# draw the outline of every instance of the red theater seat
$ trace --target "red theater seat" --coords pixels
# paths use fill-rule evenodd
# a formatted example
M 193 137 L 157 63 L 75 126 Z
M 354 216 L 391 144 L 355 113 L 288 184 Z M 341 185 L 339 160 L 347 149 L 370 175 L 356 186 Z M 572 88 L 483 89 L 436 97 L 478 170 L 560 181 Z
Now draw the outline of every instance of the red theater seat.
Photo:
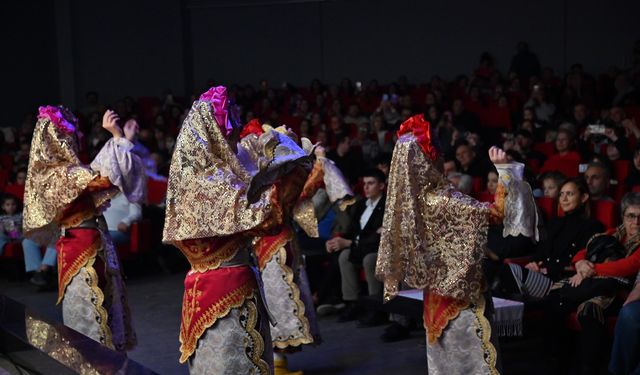
M 13 183 L 8 185 L 4 188 L 4 192 L 12 195 L 16 197 L 22 202 L 24 201 L 24 197 L 25 185 L 22 185 Z
M 482 191 L 475 196 L 477 196 L 477 200 L 481 202 L 487 202 L 491 203 L 494 202 L 494 195 L 487 191 Z
M 143 220 L 131 224 L 130 231 L 130 244 L 119 245 L 117 248 L 118 253 L 121 259 L 125 260 L 129 260 L 134 258 L 140 254 L 151 250 L 151 243 L 150 239 L 152 234 L 151 223 L 150 219 L 141 219 Z
M 150 178 L 147 181 L 147 187 L 148 191 L 147 198 L 149 204 L 160 205 L 164 200 L 166 195 L 168 182 L 161 180 L 154 180 Z
M 552 142 L 547 142 L 545 143 L 537 143 L 533 145 L 533 149 L 542 153 L 548 158 L 555 154 L 555 144 Z
M 592 217 L 598 220 L 608 229 L 615 228 L 619 224 L 620 220 L 618 213 L 618 206 L 616 202 L 610 201 L 596 201 L 591 204 L 592 213 Z
M 552 198 L 546 197 L 537 197 L 536 200 L 537 205 L 545 216 L 545 220 L 549 220 L 557 216 L 557 212 L 558 208 L 557 201 Z
M 631 168 L 631 162 L 628 160 L 616 160 L 613 164 L 613 178 L 618 181 L 618 185 L 624 184 L 630 172 Z

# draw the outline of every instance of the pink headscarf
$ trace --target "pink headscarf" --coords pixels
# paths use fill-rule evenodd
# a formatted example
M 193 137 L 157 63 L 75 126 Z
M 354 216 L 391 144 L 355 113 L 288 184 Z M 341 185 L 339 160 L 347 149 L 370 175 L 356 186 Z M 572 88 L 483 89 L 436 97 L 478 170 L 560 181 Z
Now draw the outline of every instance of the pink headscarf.
M 211 103 L 215 119 L 220 129 L 226 138 L 232 131 L 233 129 L 231 122 L 229 120 L 228 100 L 226 87 L 222 86 L 214 86 L 200 96 L 199 100 Z

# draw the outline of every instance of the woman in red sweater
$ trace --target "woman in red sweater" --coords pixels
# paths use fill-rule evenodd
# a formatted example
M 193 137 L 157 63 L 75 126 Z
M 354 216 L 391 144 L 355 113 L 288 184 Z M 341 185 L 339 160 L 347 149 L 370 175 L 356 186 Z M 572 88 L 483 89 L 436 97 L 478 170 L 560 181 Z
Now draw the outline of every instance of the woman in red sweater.
M 615 297 L 619 292 L 629 288 L 633 279 L 640 269 L 640 192 L 632 192 L 625 195 L 621 204 L 623 224 L 617 228 L 593 237 L 589 242 L 586 249 L 579 251 L 573 258 L 576 274 L 553 288 L 547 299 L 551 321 L 563 323 L 567 314 L 577 310 L 578 320 L 582 328 L 579 343 L 579 374 L 596 374 L 604 355 L 607 351 L 603 346 L 606 342 L 605 315 L 616 314 L 619 307 L 613 304 Z

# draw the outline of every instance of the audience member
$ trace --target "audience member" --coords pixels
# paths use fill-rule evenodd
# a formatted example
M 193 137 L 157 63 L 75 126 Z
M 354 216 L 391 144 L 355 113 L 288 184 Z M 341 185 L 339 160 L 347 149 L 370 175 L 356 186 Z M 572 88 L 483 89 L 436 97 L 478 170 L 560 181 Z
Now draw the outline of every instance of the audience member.
M 381 171 L 375 169 L 366 171 L 363 175 L 364 181 L 364 193 L 365 197 L 354 205 L 350 218 L 349 229 L 343 236 L 339 236 L 327 241 L 326 246 L 328 253 L 340 251 L 339 264 L 342 281 L 342 293 L 343 299 L 347 304 L 347 308 L 341 315 L 339 321 L 349 321 L 357 318 L 357 302 L 360 291 L 357 268 L 364 268 L 369 295 L 382 297 L 382 283 L 375 278 L 375 270 L 385 203 L 385 176 Z M 376 315 L 371 315 L 370 319 L 376 319 Z

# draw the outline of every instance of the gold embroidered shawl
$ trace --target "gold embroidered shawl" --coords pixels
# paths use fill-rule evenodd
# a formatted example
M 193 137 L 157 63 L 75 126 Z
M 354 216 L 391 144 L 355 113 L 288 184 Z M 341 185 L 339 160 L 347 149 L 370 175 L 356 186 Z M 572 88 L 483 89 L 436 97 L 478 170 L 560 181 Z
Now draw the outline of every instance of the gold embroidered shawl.
M 465 301 L 475 300 L 480 295 L 482 275 L 481 262 L 487 238 L 489 204 L 481 203 L 453 189 L 422 150 L 414 135 L 409 133 L 401 136 L 396 144 L 393 155 L 388 183 L 387 199 L 377 263 L 376 276 L 384 282 L 385 301 L 393 298 L 398 292 L 400 283 L 404 282 L 414 288 L 425 289 L 442 296 Z
M 58 226 L 56 220 L 60 218 L 65 207 L 79 196 L 97 175 L 87 166 L 81 163 L 77 154 L 77 143 L 74 133 L 70 131 L 66 131 L 55 124 L 50 118 L 41 117 L 35 127 L 31 146 L 25 190 L 24 227 L 24 235 L 43 245 L 48 244 L 58 234 Z
M 166 214 L 163 241 L 168 242 L 210 237 L 225 236 L 251 229 L 257 226 L 268 218 L 271 210 L 270 198 L 274 188 L 261 192 L 254 203 L 249 203 L 246 194 L 251 178 L 248 172 L 240 163 L 218 126 L 212 114 L 211 104 L 206 101 L 196 101 L 185 120 L 178 136 L 171 164 L 168 185 Z

